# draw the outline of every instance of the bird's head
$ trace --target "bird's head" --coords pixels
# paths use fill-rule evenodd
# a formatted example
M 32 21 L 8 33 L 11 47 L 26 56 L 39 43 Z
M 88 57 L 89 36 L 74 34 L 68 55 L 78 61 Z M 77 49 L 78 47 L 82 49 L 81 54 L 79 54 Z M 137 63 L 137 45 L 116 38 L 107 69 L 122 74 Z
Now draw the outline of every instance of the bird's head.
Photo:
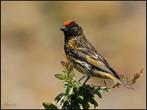
M 82 28 L 74 21 L 68 21 L 64 22 L 64 23 L 60 30 L 64 32 L 65 36 L 65 37 L 78 36 L 83 34 Z

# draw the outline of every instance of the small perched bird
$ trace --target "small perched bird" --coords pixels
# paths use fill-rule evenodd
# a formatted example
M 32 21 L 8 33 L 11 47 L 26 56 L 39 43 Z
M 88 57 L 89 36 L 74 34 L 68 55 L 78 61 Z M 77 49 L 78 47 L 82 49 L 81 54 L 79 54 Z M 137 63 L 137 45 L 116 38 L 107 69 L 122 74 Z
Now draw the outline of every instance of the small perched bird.
M 126 87 L 128 88 L 132 88 L 131 87 L 121 80 L 117 72 L 112 68 L 111 67 L 109 63 L 99 54 L 92 44 L 88 41 L 83 33 L 81 26 L 80 26 L 74 21 L 66 21 L 61 28 L 61 32 L 62 30 L 64 33 L 65 41 L 64 48 L 66 56 L 70 63 L 72 63 L 74 68 L 78 70 L 80 72 L 84 74 L 84 75 L 80 80 L 86 77 L 87 77 L 86 81 L 85 82 L 91 77 L 96 77 L 104 79 L 106 79 L 108 78 L 114 81 L 115 84 L 121 84 Z

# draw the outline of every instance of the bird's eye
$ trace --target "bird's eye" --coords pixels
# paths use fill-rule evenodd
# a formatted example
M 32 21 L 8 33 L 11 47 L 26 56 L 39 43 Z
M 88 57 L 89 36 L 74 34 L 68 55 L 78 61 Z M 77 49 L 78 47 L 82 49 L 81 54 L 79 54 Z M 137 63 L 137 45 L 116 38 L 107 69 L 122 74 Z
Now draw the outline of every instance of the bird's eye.
M 76 31 L 77 33 L 78 27 L 72 27 L 72 29 L 75 33 Z

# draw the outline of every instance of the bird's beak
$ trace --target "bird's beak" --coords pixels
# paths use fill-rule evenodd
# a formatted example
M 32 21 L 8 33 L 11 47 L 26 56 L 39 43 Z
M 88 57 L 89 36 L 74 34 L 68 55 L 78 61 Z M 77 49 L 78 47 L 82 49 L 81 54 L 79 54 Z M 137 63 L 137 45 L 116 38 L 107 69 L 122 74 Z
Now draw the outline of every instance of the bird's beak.
M 59 29 L 62 31 L 66 31 L 68 29 L 64 26 L 63 26 Z

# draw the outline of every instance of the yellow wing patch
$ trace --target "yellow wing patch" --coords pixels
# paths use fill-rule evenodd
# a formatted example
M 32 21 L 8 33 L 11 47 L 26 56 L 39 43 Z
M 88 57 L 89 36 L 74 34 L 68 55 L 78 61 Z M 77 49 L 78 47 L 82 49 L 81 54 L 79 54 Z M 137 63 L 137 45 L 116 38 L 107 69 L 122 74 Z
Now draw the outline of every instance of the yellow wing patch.
M 112 75 L 112 74 L 100 71 L 96 71 L 95 73 L 97 73 L 94 75 L 100 78 L 108 78 L 114 81 L 115 85 L 117 82 L 121 82 L 119 81 L 117 81 L 119 80 Z
M 86 58 L 87 62 L 88 62 L 93 65 L 97 67 L 104 65 L 103 63 L 99 61 L 94 59 L 90 56 L 87 55 Z

